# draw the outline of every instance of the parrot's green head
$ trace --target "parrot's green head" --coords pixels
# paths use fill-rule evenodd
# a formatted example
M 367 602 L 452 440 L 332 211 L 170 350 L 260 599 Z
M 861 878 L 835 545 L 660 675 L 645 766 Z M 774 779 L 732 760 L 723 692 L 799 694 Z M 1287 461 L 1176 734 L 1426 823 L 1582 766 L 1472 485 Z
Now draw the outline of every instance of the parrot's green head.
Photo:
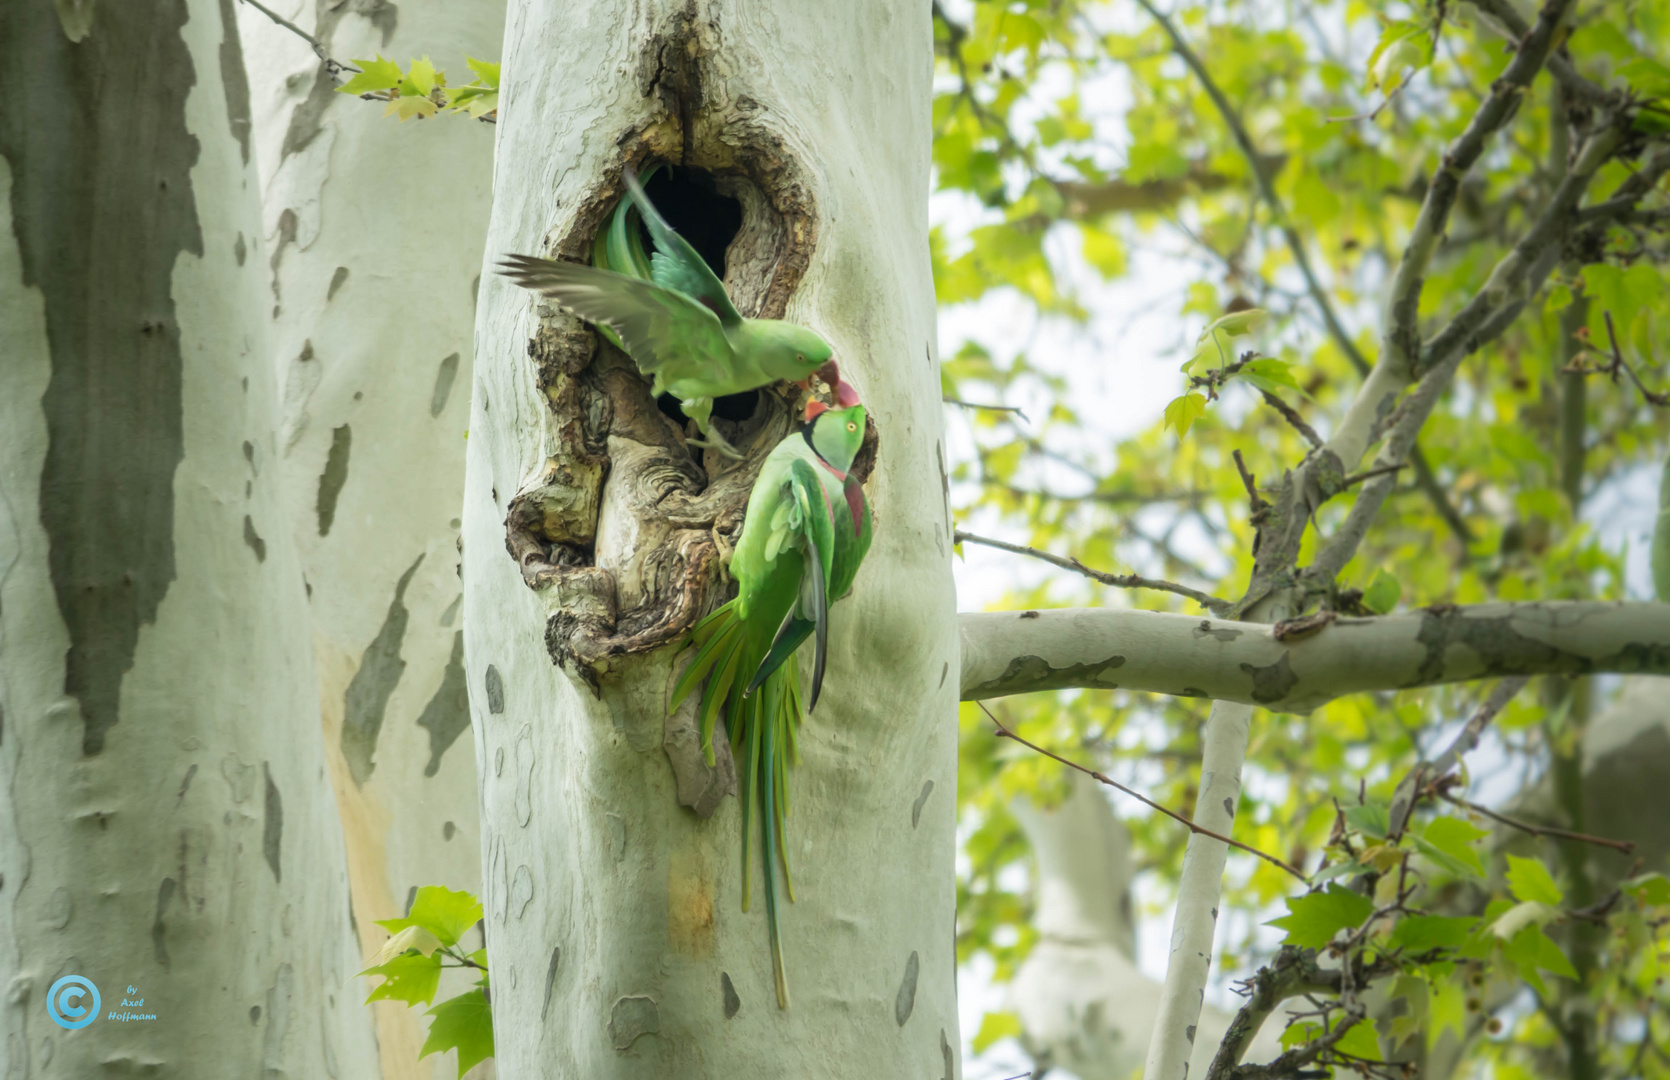
M 805 380 L 831 359 L 833 347 L 814 331 L 791 323 L 773 320 L 756 323 L 756 342 L 763 352 L 761 368 L 769 372 L 783 372 L 785 378 L 792 380 Z
M 843 478 L 850 469 L 863 441 L 866 423 L 866 410 L 861 404 L 842 409 L 830 410 L 819 402 L 812 402 L 806 407 L 807 421 L 803 428 L 805 437 L 819 458 Z

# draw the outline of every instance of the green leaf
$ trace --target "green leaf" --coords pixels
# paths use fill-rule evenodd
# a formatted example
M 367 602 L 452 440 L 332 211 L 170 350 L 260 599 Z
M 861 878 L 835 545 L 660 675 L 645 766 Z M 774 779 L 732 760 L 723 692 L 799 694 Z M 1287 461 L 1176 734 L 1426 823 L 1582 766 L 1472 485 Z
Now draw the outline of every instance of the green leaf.
M 1509 869 L 1505 877 L 1511 893 L 1521 901 L 1541 903 L 1551 905 L 1559 905 L 1563 899 L 1563 893 L 1557 886 L 1545 865 L 1540 860 L 1508 855 Z
M 427 956 L 417 953 L 406 953 L 376 967 L 370 968 L 359 974 L 383 976 L 384 981 L 370 992 L 365 1003 L 383 999 L 403 1001 L 409 1005 L 430 1004 L 437 990 L 442 968 L 442 953 L 437 951 Z
M 1469 917 L 1453 917 L 1422 915 L 1411 915 L 1398 920 L 1389 939 L 1388 947 L 1418 953 L 1437 948 L 1453 949 L 1461 946 L 1479 920 Z
M 1385 840 L 1389 829 L 1389 808 L 1385 805 L 1376 802 L 1345 808 L 1344 815 L 1347 825 L 1353 829 L 1375 839 Z
M 1125 246 L 1119 237 L 1091 225 L 1081 225 L 1082 253 L 1086 262 L 1098 271 L 1104 279 L 1109 280 L 1124 276 L 1127 264 Z
M 477 81 L 484 86 L 497 90 L 500 82 L 501 64 L 493 63 L 466 57 L 466 63 L 472 71 L 476 73 Z
M 1452 873 L 1484 877 L 1484 866 L 1471 843 L 1488 834 L 1463 820 L 1453 817 L 1438 817 L 1428 824 L 1416 841 L 1418 850 Z
M 1315 892 L 1285 901 L 1291 914 L 1271 921 L 1266 924 L 1288 931 L 1284 944 L 1313 948 L 1320 948 L 1328 944 L 1339 930 L 1355 929 L 1374 911 L 1371 899 L 1331 882 L 1325 892 Z
M 1188 393 L 1174 400 L 1166 407 L 1164 415 L 1164 427 L 1176 430 L 1179 442 L 1185 437 L 1194 423 L 1206 411 L 1206 400 L 1203 395 L 1196 393 Z
M 482 919 L 483 909 L 481 904 L 471 893 L 451 890 L 441 886 L 426 886 L 419 889 L 407 918 L 378 921 L 377 925 L 396 931 L 415 926 L 428 930 L 445 946 L 455 945 L 469 929 Z
M 1021 1036 L 1023 1029 L 1019 1017 L 1011 1012 L 1004 1011 L 984 1013 L 979 1030 L 971 1042 L 976 1054 L 982 1053 L 993 1044 L 1005 1038 Z
M 1199 337 L 1199 341 L 1207 341 L 1215 332 L 1221 332 L 1231 338 L 1249 333 L 1264 322 L 1268 313 L 1262 308 L 1248 308 L 1221 316 L 1206 327 Z
M 437 85 L 444 85 L 444 75 L 439 75 L 427 56 L 420 60 L 413 60 L 401 87 L 402 96 L 415 96 L 426 97 L 434 91 Z
M 462 1077 L 469 1069 L 494 1054 L 494 1038 L 491 1011 L 485 991 L 479 988 L 457 996 L 431 1008 L 428 1013 L 432 1020 L 428 1036 L 420 1051 L 419 1059 L 455 1048 L 458 1053 L 458 1076 Z
M 1670 880 L 1662 873 L 1649 873 L 1627 880 L 1621 884 L 1621 888 L 1642 904 L 1649 906 L 1663 906 L 1670 905 Z
M 1528 925 L 1519 930 L 1503 947 L 1503 955 L 1518 968 L 1521 976 L 1542 994 L 1547 993 L 1537 969 L 1545 970 L 1565 978 L 1576 979 L 1578 975 L 1569 960 L 1552 940 L 1548 938 L 1540 926 Z
M 1342 1053 L 1370 1061 L 1381 1061 L 1382 1057 L 1372 1020 L 1365 1019 L 1358 1022 L 1335 1044 L 1335 1048 Z
M 1371 583 L 1364 589 L 1363 598 L 1364 606 L 1377 614 L 1385 614 L 1393 610 L 1401 597 L 1402 586 L 1398 579 L 1383 568 L 1379 568 Z
M 395 89 L 403 79 L 398 63 L 383 59 L 379 54 L 375 60 L 354 59 L 353 63 L 362 69 L 347 82 L 337 88 L 337 92 L 353 95 Z

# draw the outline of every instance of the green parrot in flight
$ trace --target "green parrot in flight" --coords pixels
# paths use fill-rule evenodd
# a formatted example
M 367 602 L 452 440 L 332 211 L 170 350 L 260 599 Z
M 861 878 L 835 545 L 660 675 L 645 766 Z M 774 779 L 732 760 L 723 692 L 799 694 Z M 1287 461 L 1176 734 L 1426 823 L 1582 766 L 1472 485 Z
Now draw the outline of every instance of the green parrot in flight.
M 698 710 L 703 751 L 709 764 L 714 763 L 713 734 L 721 706 L 738 756 L 743 834 L 743 911 L 750 905 L 750 817 L 758 813 L 764 874 L 763 886 L 778 1003 L 787 1009 L 789 999 L 776 902 L 776 864 L 780 860 L 790 902 L 794 897 L 783 830 L 788 808 L 785 766 L 797 757 L 796 734 L 802 713 L 798 665 L 788 660 L 808 635 L 815 641 L 812 704 L 821 689 L 827 647 L 829 603 L 849 589 L 870 542 L 871 523 L 863 492 L 849 472 L 864 437 L 866 413 L 844 381 L 837 388 L 837 410 L 815 401 L 806 407 L 804 425 L 777 445 L 765 461 L 751 494 L 729 569 L 739 586 L 738 595 L 699 623 L 691 633 L 697 655 L 673 688 L 668 711 L 675 709 L 706 678 Z M 773 669 L 760 674 L 762 664 L 775 657 Z
M 732 459 L 742 456 L 710 425 L 714 398 L 760 388 L 780 380 L 803 382 L 831 362 L 832 347 L 814 331 L 787 321 L 743 318 L 731 302 L 722 283 L 695 250 L 667 222 L 649 200 L 630 165 L 624 173 L 630 200 L 647 224 L 655 247 L 647 277 L 642 273 L 642 251 L 625 212 L 617 212 L 602 246 L 608 265 L 607 269 L 513 254 L 504 258 L 500 269 L 520 285 L 550 297 L 585 320 L 606 328 L 643 372 L 653 378 L 652 394 L 671 393 L 680 400 L 682 412 L 695 421 L 705 440 L 689 440 L 695 446 L 710 446 Z M 825 381 L 834 386 L 839 375 L 831 370 Z

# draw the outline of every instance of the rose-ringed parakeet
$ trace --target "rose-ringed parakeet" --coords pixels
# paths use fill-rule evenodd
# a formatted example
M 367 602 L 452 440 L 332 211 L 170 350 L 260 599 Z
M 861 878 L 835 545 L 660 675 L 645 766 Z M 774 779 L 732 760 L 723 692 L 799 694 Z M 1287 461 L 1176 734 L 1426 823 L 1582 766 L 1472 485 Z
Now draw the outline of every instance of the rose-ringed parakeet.
M 810 628 L 795 640 L 815 639 L 814 693 L 824 666 L 831 585 L 849 586 L 868 545 L 868 513 L 861 524 L 843 485 L 863 439 L 866 411 L 859 405 L 831 410 L 816 401 L 807 407 L 805 424 L 772 449 L 752 490 L 729 570 L 740 586 L 738 596 L 707 617 L 691 632 L 697 655 L 674 687 L 668 709 L 675 709 L 705 677 L 698 713 L 703 748 L 710 765 L 714 760 L 712 736 L 721 706 L 738 755 L 743 825 L 743 909 L 750 903 L 750 818 L 758 813 L 764 873 L 763 886 L 779 1007 L 787 1008 L 789 995 L 782 956 L 776 901 L 776 864 L 781 862 L 790 901 L 794 897 L 782 829 L 787 811 L 786 764 L 796 755 L 795 736 L 801 712 L 798 666 L 784 661 L 754 688 L 754 675 L 776 646 L 794 636 L 803 621 Z M 837 531 L 849 538 L 843 552 Z
M 716 397 L 752 390 L 780 380 L 804 381 L 831 359 L 832 347 L 812 330 L 783 320 L 745 319 L 733 306 L 719 278 L 652 205 L 630 166 L 624 173 L 630 197 L 649 228 L 656 250 L 650 258 L 650 281 L 635 275 L 641 267 L 629 256 L 617 267 L 615 249 L 605 244 L 610 270 L 522 255 L 507 255 L 500 268 L 517 283 L 552 298 L 587 321 L 609 327 L 642 372 L 653 377 L 653 394 L 670 393 L 680 399 L 682 411 L 695 421 L 706 441 L 690 440 L 696 446 L 712 446 L 731 458 L 741 457 L 710 425 L 713 402 Z M 630 222 L 619 212 L 611 226 L 627 232 Z M 631 250 L 625 234 L 618 239 L 623 254 Z

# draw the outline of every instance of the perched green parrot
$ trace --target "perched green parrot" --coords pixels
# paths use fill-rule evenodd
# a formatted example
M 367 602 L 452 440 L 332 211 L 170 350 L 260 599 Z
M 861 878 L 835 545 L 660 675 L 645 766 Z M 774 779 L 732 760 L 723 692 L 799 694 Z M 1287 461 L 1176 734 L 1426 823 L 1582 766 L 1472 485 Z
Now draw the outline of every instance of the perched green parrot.
M 680 399 L 682 411 L 695 421 L 706 441 L 691 440 L 693 445 L 711 446 L 733 459 L 742 457 L 710 424 L 714 398 L 755 389 L 780 380 L 804 381 L 830 361 L 833 349 L 813 330 L 780 320 L 746 319 L 735 309 L 718 278 L 689 243 L 676 233 L 651 203 L 630 166 L 624 172 L 630 198 L 648 227 L 655 245 L 647 281 L 640 273 L 642 251 L 627 215 L 617 212 L 609 231 L 621 230 L 618 238 L 605 237 L 606 269 L 513 254 L 505 257 L 500 269 L 522 286 L 551 297 L 583 319 L 608 328 L 642 371 L 653 378 L 653 394 L 668 392 Z
M 865 411 L 861 404 L 835 410 L 815 401 L 806 408 L 805 424 L 772 449 L 752 490 L 729 570 L 740 586 L 738 596 L 709 615 L 691 632 L 697 655 L 673 688 L 668 710 L 675 709 L 705 677 L 707 681 L 698 710 L 703 750 L 710 765 L 714 760 L 712 738 L 720 707 L 724 707 L 728 730 L 738 751 L 743 831 L 743 910 L 750 900 L 749 834 L 752 814 L 759 817 L 768 926 L 779 1006 L 786 1009 L 789 1000 L 776 905 L 776 864 L 780 860 L 790 901 L 794 899 L 782 826 L 787 812 L 786 765 L 797 755 L 796 732 L 802 711 L 798 665 L 785 661 L 808 635 L 815 639 L 814 699 L 820 687 L 825 658 L 831 587 L 849 588 L 870 541 L 869 515 L 861 492 L 848 473 L 864 437 Z M 778 664 L 762 678 L 755 678 L 762 664 L 774 654 Z M 840 383 L 836 400 L 853 397 L 850 386 Z

